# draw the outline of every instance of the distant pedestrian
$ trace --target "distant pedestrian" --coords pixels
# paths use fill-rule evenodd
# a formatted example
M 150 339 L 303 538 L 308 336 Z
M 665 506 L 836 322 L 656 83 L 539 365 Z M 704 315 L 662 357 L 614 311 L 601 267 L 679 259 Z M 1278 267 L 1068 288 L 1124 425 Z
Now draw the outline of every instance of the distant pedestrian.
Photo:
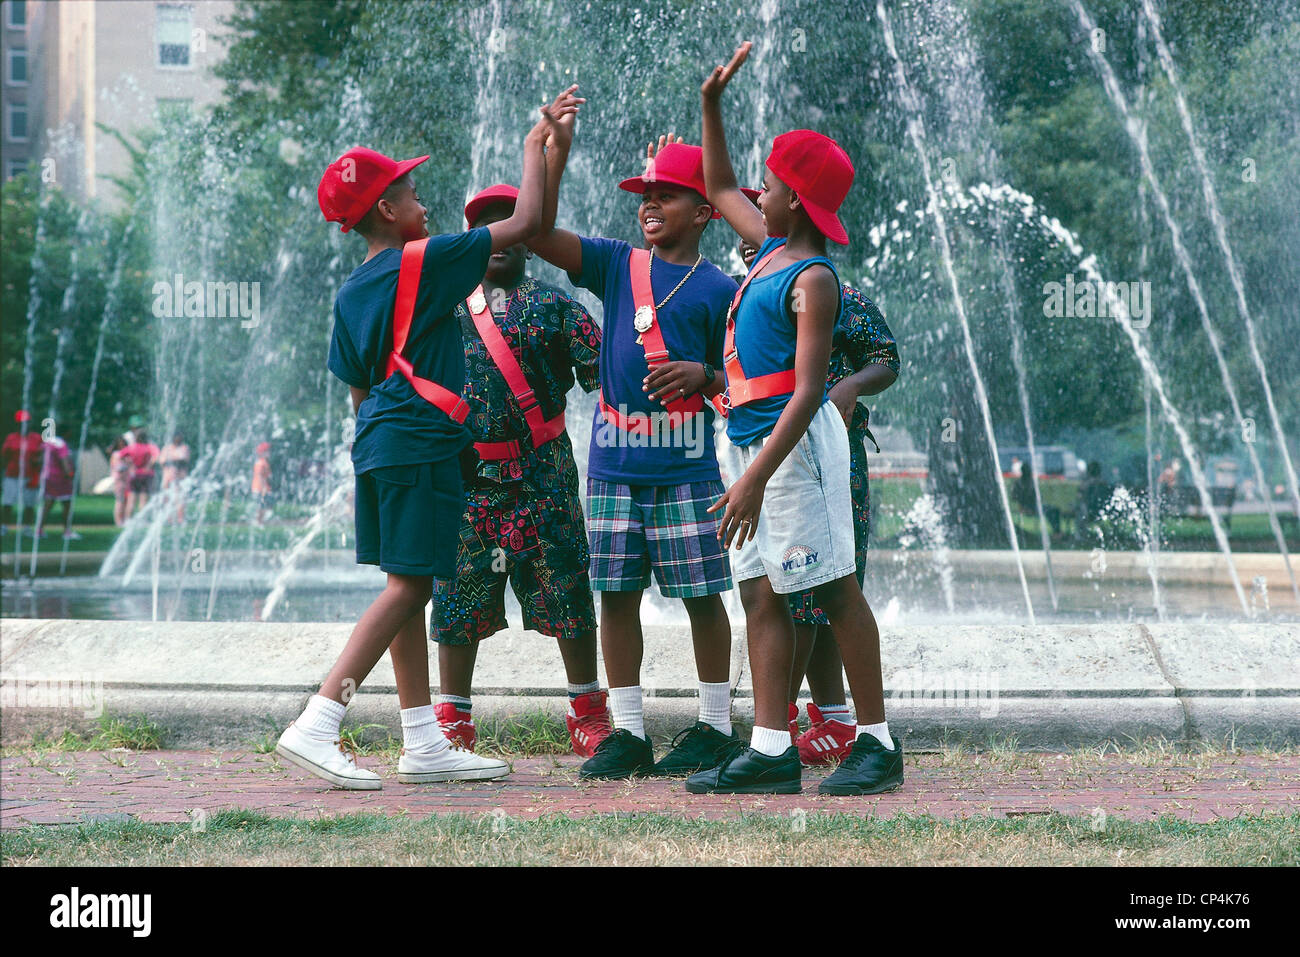
M 189 473 L 191 452 L 182 434 L 178 432 L 173 435 L 171 442 L 162 449 L 160 460 L 162 475 L 161 492 L 167 493 L 169 489 L 179 485 Z M 176 488 L 175 492 L 171 493 L 179 502 L 175 521 L 184 522 L 185 503 L 180 489 Z
M 130 464 L 130 476 L 125 515 L 126 520 L 145 507 L 154 488 L 155 469 L 160 453 L 159 448 L 148 441 L 146 429 L 141 427 L 134 430 L 134 441 L 123 450 L 122 455 Z
M 71 502 L 74 491 L 73 486 L 74 471 L 66 441 L 59 437 L 55 436 L 44 442 L 43 466 L 44 484 L 44 505 L 38 517 L 36 535 L 44 534 L 44 526 L 55 505 L 61 503 L 63 507 L 63 538 L 69 540 L 79 539 L 80 535 L 71 530 Z
M 14 521 L 14 512 L 34 511 L 38 506 L 42 443 L 40 433 L 28 431 L 24 437 L 21 424 L 30 420 L 30 413 L 25 410 L 15 412 L 14 421 L 20 427 L 5 437 L 0 455 L 3 460 L 4 473 L 0 515 L 0 528 L 5 528 Z
M 127 433 L 115 439 L 110 449 L 109 460 L 110 472 L 113 482 L 113 489 L 115 498 L 113 515 L 115 526 L 120 527 L 124 525 L 127 517 L 126 509 L 130 483 L 131 463 L 123 453 L 132 440 Z
M 264 524 L 272 506 L 271 489 L 271 479 L 272 471 L 269 456 L 271 446 L 270 442 L 261 442 L 256 449 L 257 457 L 254 464 L 250 490 L 252 494 L 256 508 L 255 524 L 259 526 Z

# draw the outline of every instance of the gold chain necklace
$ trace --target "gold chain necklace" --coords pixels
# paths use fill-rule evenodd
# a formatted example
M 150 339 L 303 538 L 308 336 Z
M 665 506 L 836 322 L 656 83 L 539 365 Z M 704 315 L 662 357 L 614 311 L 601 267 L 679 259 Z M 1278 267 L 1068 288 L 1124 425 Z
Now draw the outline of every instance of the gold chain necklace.
M 692 266 L 690 270 L 662 301 L 656 304 L 656 311 L 662 308 L 675 294 L 694 273 L 702 261 L 702 254 L 699 254 L 696 263 Z M 650 262 L 648 266 L 648 272 L 652 275 L 653 262 L 655 258 L 654 249 L 652 245 L 650 252 Z

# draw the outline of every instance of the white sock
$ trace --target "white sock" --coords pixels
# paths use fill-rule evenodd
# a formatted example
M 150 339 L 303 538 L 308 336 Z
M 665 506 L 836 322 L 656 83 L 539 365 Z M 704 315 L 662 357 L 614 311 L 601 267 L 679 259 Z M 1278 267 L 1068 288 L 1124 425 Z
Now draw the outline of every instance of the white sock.
M 468 697 L 463 697 L 452 695 L 439 694 L 437 704 L 443 704 L 448 703 L 453 704 L 458 711 L 468 713 L 472 713 L 472 699 Z
M 815 705 L 826 720 L 833 720 L 838 721 L 847 725 L 855 725 L 855 720 L 852 711 L 845 702 L 840 704 L 824 705 Z
M 310 737 L 321 740 L 333 741 L 339 738 L 341 721 L 346 711 L 346 705 L 315 693 L 309 700 L 304 710 L 295 723 L 298 728 Z
M 792 742 L 788 728 L 783 728 L 778 730 L 765 728 L 755 725 L 752 732 L 750 747 L 764 755 L 776 757 L 782 754 L 792 746 Z
M 645 739 L 642 687 L 638 685 L 619 688 L 609 688 L 609 705 L 614 727 L 628 730 L 638 737 Z
M 433 704 L 400 710 L 404 749 L 408 751 L 437 752 L 448 746 L 448 742 L 437 720 Z
M 895 745 L 892 738 L 889 733 L 888 729 L 887 722 L 882 722 L 878 724 L 868 725 L 857 725 L 856 736 L 860 736 L 865 733 L 873 736 L 888 750 L 894 750 Z
M 730 685 L 728 681 L 713 683 L 699 681 L 698 685 L 699 691 L 699 721 L 710 725 L 724 735 L 729 735 L 733 732 L 730 716 Z
M 573 706 L 573 699 L 579 696 L 599 691 L 600 687 L 599 679 L 588 683 L 579 684 L 569 683 L 567 684 L 569 700 L 567 716 L 576 717 L 576 712 Z

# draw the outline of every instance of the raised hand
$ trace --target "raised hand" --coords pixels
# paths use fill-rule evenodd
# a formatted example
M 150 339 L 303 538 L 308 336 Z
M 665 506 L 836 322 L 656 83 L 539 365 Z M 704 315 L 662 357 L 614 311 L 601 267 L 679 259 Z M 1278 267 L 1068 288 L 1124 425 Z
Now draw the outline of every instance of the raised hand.
M 718 100 L 734 75 L 747 58 L 752 47 L 752 42 L 746 41 L 737 48 L 730 61 L 724 66 L 718 66 L 714 68 L 701 87 L 702 96 L 707 99 Z
M 556 121 L 553 127 L 549 129 L 546 145 L 548 149 L 556 146 L 566 149 L 571 145 L 577 112 L 586 99 L 576 96 L 579 84 L 573 84 L 559 94 L 551 104 L 545 108 Z
M 647 144 L 646 158 L 648 163 L 654 160 L 655 156 L 662 151 L 666 145 L 675 143 L 679 144 L 684 142 L 684 138 L 672 133 L 665 135 L 661 135 L 658 139 L 657 146 L 654 140 Z

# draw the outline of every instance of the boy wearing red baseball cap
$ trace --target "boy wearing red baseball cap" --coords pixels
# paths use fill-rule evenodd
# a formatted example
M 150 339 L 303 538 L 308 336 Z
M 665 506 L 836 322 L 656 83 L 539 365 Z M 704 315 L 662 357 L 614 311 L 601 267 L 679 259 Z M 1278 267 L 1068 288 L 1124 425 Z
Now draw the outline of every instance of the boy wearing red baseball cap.
M 855 548 L 855 575 L 860 587 L 864 582 L 870 529 L 870 492 L 866 442 L 877 443 L 869 428 L 869 409 L 856 400 L 861 396 L 878 394 L 894 384 L 901 367 L 896 342 L 879 307 L 860 291 L 842 283 L 840 318 L 835 325 L 826 383 L 829 399 L 842 414 L 848 429 L 850 456 L 850 490 Z M 840 763 L 850 754 L 858 729 L 845 697 L 842 662 L 826 617 L 812 589 L 788 595 L 795 632 L 794 664 L 789 691 L 789 729 L 804 766 Z M 807 706 L 810 728 L 799 733 L 797 700 L 806 674 L 812 699 Z M 739 249 L 746 268 L 752 264 L 758 249 L 740 240 Z M 759 191 L 742 187 L 742 192 L 756 204 Z
M 902 752 L 885 725 L 878 631 L 855 575 L 853 529 L 839 517 L 851 514 L 848 438 L 843 417 L 827 396 L 826 384 L 833 329 L 840 314 L 841 290 L 836 270 L 825 255 L 826 239 L 845 245 L 849 239 L 837 213 L 855 174 L 848 156 L 833 140 L 811 131 L 797 130 L 775 137 L 757 209 L 739 188 L 727 152 L 719 100 L 726 86 L 749 52 L 746 42 L 727 65 L 715 68 L 702 86 L 704 161 L 707 193 L 742 239 L 759 248 L 755 262 L 733 300 L 728 320 L 726 359 L 728 437 L 738 451 L 743 472 L 712 508 L 723 513 L 720 533 L 727 548 L 736 541 L 735 571 L 745 609 L 755 701 L 755 724 L 749 747 L 732 747 L 717 766 L 687 779 L 691 793 L 798 793 L 802 767 L 788 727 L 787 696 L 793 664 L 794 632 L 787 595 L 812 588 L 835 633 L 861 721 L 851 753 L 818 790 L 832 794 L 878 793 L 902 785 Z
M 465 347 L 465 391 L 480 464 L 466 486 L 466 506 L 457 553 L 455 581 L 448 601 L 440 609 L 438 625 L 440 694 L 435 708 L 445 735 L 472 750 L 475 738 L 471 693 L 478 642 L 507 626 L 503 596 L 509 580 L 522 611 L 523 627 L 557 639 L 566 674 L 570 701 L 566 721 L 574 753 L 588 758 L 611 731 L 605 693 L 600 691 L 596 655 L 596 619 L 588 574 L 589 554 L 573 450 L 565 426 L 566 395 L 576 380 L 587 393 L 599 387 L 600 328 L 580 303 L 557 289 L 525 275 L 528 248 L 521 243 L 491 255 L 480 287 L 456 307 Z M 518 189 L 500 183 L 476 194 L 465 208 L 466 224 L 472 228 L 506 220 L 514 211 Z M 569 136 L 568 118 L 559 127 Z
M 638 215 L 646 250 L 618 240 L 582 237 L 560 229 L 529 240 L 530 248 L 568 273 L 571 281 L 601 296 L 604 312 L 598 400 L 588 460 L 588 508 L 592 587 L 601 592 L 601 637 L 614 730 L 579 771 L 588 780 L 691 773 L 714 764 L 718 750 L 736 740 L 730 718 L 729 660 L 732 634 L 720 593 L 733 587 L 726 553 L 717 537 L 718 519 L 707 508 L 723 491 L 713 440 L 713 411 L 706 399 L 721 390 L 720 362 L 726 305 L 737 286 L 698 252 L 701 234 L 717 213 L 705 195 L 700 147 L 673 142 L 648 159 L 644 174 L 621 181 L 620 188 L 641 195 Z M 643 649 L 639 604 L 653 572 L 663 596 L 682 599 L 690 619 L 700 693 L 699 720 L 676 737 L 673 748 L 657 764 L 645 729 L 640 671 Z M 562 156 L 548 157 L 547 209 L 557 203 L 558 183 L 554 165 Z
M 333 668 L 300 717 L 279 738 L 277 753 L 342 789 L 379 789 L 380 776 L 359 767 L 338 733 L 347 702 L 387 648 L 391 656 L 400 704 L 404 746 L 396 775 L 404 783 L 493 778 L 509 773 L 507 764 L 451 747 L 440 729 L 430 700 L 424 608 L 431 596 L 433 579 L 451 577 L 464 502 L 459 460 L 472 441 L 463 423 L 468 410 L 462 399 L 464 355 L 454 309 L 479 283 L 491 253 L 518 243 L 541 227 L 545 141 L 554 119 L 544 107 L 543 116 L 525 138 L 521 192 L 512 217 L 465 233 L 427 237 L 427 216 L 409 173 L 428 157 L 399 162 L 362 146 L 350 150 L 327 168 L 318 188 L 318 202 L 327 221 L 339 222 L 344 233 L 354 229 L 367 241 L 367 256 L 338 290 L 328 368 L 349 385 L 357 418 L 352 455 L 356 478 L 355 502 L 358 563 L 377 564 L 388 576 L 387 586 L 361 618 Z

